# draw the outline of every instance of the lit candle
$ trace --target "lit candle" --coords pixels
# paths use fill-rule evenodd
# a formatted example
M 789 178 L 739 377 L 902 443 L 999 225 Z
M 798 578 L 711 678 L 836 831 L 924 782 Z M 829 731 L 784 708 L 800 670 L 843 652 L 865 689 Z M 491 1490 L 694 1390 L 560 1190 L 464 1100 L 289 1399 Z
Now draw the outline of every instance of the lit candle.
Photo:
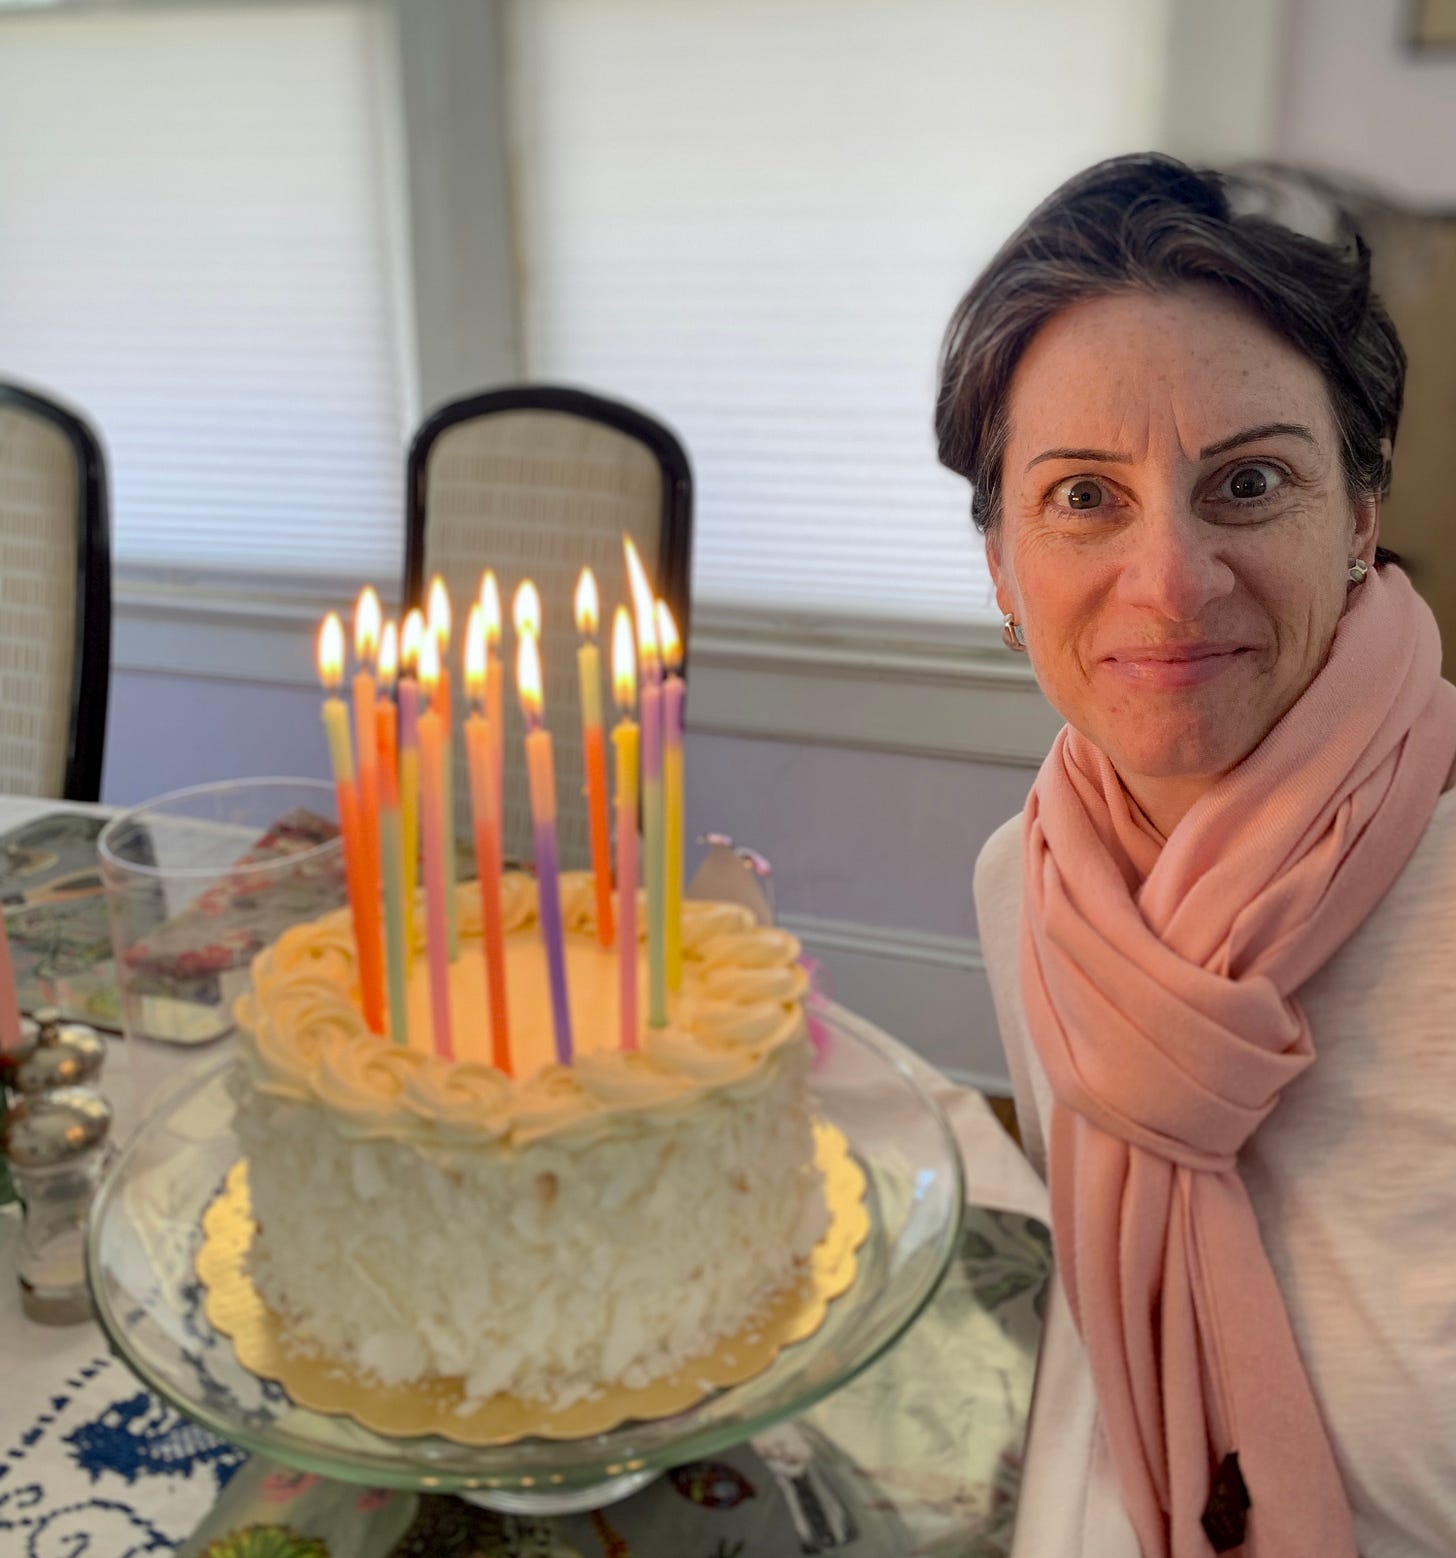
M 442 578 L 436 574 L 430 585 L 427 606 L 427 627 L 430 635 L 436 639 L 440 666 L 438 705 L 443 724 L 444 803 L 446 894 L 449 957 L 452 962 L 459 956 L 458 909 L 456 898 L 456 850 L 451 677 L 448 662 L 452 622 L 449 598 Z
M 381 867 L 384 893 L 386 982 L 390 1035 L 395 1044 L 408 1045 L 405 937 L 405 882 L 398 767 L 398 711 L 392 695 L 398 667 L 398 631 L 393 621 L 384 625 L 377 664 L 383 692 L 377 703 L 377 728 Z
M 501 899 L 501 852 L 498 805 L 494 787 L 494 758 L 489 722 L 480 710 L 486 691 L 486 628 L 483 608 L 477 603 L 470 609 L 465 639 L 464 681 L 471 709 L 463 724 L 470 786 L 477 871 L 482 898 L 483 947 L 491 1037 L 492 1063 L 507 1076 L 511 1073 L 508 1012 Z
M 617 607 L 614 618 L 612 648 L 612 670 L 614 694 L 620 716 L 613 732 L 616 777 L 619 999 L 620 1047 L 627 1051 L 637 1047 L 638 1031 L 637 858 L 639 731 L 632 717 L 637 682 L 635 649 L 630 621 L 625 607 Z
M 525 745 L 534 833 L 540 921 L 549 974 L 556 1059 L 561 1066 L 570 1066 L 573 1052 L 571 1022 L 566 981 L 563 929 L 559 892 L 553 752 L 550 734 L 543 726 L 543 694 L 538 639 L 533 632 L 520 633 L 517 650 L 517 678 L 518 692 L 527 728 Z
M 599 599 L 595 578 L 590 568 L 582 568 L 574 601 L 577 628 L 583 640 L 578 649 L 581 719 L 591 853 L 596 892 L 598 941 L 601 946 L 610 948 L 613 938 L 610 849 L 604 731 L 602 722 L 600 654 L 595 640 L 599 619 Z
M 664 903 L 666 982 L 672 992 L 680 990 L 682 978 L 681 915 L 684 863 L 684 775 L 683 720 L 684 682 L 681 675 L 682 645 L 676 624 L 665 602 L 657 601 L 658 636 L 666 675 L 663 687 L 662 719 L 663 731 Z
M 504 734 L 503 670 L 500 654 L 503 619 L 500 592 L 494 571 L 486 570 L 482 579 L 480 599 L 484 617 L 487 654 L 485 700 L 485 715 L 490 734 L 495 798 L 502 832 L 504 828 L 504 779 L 503 768 Z
M 634 544 L 624 536 L 628 575 L 633 598 L 640 666 L 644 678 L 640 691 L 641 742 L 646 885 L 648 910 L 648 1021 L 654 1028 L 667 1025 L 665 938 L 663 793 L 662 778 L 661 669 L 656 638 L 655 601 Z
M 378 596 L 372 586 L 363 588 L 356 604 L 354 623 L 355 652 L 358 668 L 352 682 L 354 718 L 354 738 L 357 745 L 357 779 L 361 865 L 361 889 L 371 904 L 379 903 L 381 888 L 378 769 L 375 708 L 376 696 L 374 661 L 378 649 L 382 615 Z M 375 969 L 382 981 L 382 965 L 377 955 L 366 961 L 361 958 L 361 970 Z M 383 985 L 372 996 L 383 1009 Z
M 404 901 L 406 968 L 412 973 L 414 959 L 416 903 L 419 880 L 419 758 L 417 731 L 419 692 L 417 677 L 420 653 L 426 632 L 423 614 L 416 608 L 407 613 L 402 627 L 400 644 L 401 670 L 398 693 L 400 759 L 399 772 L 402 848 L 405 896 Z
M 444 720 L 435 700 L 441 679 L 437 636 L 427 631 L 420 650 L 420 685 L 428 706 L 420 713 L 416 724 L 420 758 L 423 852 L 426 910 L 426 951 L 429 974 L 434 1051 L 439 1057 L 454 1059 L 449 990 L 449 951 L 446 894 L 445 769 Z
M 362 1006 L 370 1030 L 383 1033 L 384 1023 L 377 966 L 379 955 L 378 904 L 365 894 L 361 872 L 361 847 L 357 788 L 348 710 L 336 693 L 343 680 L 344 636 L 341 618 L 331 612 L 322 623 L 318 643 L 318 667 L 320 679 L 328 695 L 323 702 L 322 716 L 334 778 L 344 854 L 347 888 L 355 934 Z M 373 978 L 366 965 L 373 949 Z

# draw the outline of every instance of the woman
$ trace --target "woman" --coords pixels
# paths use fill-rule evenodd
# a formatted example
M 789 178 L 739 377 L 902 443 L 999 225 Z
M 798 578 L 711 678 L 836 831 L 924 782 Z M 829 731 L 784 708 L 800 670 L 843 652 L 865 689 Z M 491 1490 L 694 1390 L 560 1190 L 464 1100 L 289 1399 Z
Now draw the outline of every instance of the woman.
M 977 865 L 976 894 L 985 952 L 1029 1155 L 1049 1181 L 1058 1267 L 1039 1364 L 1016 1554 L 1114 1558 L 1238 1551 L 1264 1558 L 1456 1554 L 1456 1276 L 1448 1249 L 1456 1206 L 1456 795 L 1456 689 L 1442 681 L 1435 620 L 1376 543 L 1402 396 L 1405 355 L 1368 281 L 1368 259 L 1232 211 L 1223 182 L 1163 157 L 1105 162 L 1066 184 L 1030 217 L 961 302 L 947 336 L 937 421 L 942 461 L 970 480 L 1010 648 L 1028 653 L 1042 690 L 1066 720 L 1021 816 L 992 836 Z

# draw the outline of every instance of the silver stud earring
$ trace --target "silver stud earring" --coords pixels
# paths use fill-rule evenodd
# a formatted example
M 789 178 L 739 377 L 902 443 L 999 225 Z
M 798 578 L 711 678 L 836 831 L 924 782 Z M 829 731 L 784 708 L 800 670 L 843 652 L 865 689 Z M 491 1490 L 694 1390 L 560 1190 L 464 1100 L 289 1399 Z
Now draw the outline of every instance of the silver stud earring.
M 1024 631 L 1021 625 L 1016 622 L 1013 615 L 1008 612 L 1003 616 L 1002 639 L 1007 648 L 1016 652 L 1024 652 L 1026 647 Z
M 1367 575 L 1368 569 L 1364 561 L 1358 558 L 1350 559 L 1347 575 L 1348 579 L 1352 585 L 1357 585 L 1363 582 Z

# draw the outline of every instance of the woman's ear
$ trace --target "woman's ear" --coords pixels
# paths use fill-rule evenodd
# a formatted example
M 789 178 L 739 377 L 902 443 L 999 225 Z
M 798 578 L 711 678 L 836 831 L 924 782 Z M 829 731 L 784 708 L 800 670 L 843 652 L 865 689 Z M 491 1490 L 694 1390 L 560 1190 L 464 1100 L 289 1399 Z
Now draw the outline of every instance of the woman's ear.
M 1373 566 L 1375 553 L 1378 542 L 1381 505 L 1381 497 L 1377 494 L 1368 494 L 1357 499 L 1354 506 L 1354 524 L 1349 556 L 1361 559 L 1369 566 Z
M 987 531 L 984 538 L 988 568 L 992 579 L 998 609 L 1004 614 L 1015 614 L 1016 608 L 1011 581 L 1004 565 L 1001 544 L 1001 529 L 999 523 Z

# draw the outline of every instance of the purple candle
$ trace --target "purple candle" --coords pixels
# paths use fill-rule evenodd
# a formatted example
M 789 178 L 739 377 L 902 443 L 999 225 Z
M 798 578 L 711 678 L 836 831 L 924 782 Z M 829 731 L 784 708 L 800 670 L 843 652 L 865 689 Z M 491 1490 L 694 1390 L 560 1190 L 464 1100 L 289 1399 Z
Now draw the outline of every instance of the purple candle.
M 527 727 L 525 746 L 533 822 L 540 925 L 548 963 L 556 1061 L 563 1066 L 570 1066 L 574 1054 L 566 977 L 562 915 L 560 904 L 553 749 L 550 734 L 542 725 L 543 696 L 539 652 L 534 634 L 524 631 L 519 638 L 517 665 L 518 692 Z

